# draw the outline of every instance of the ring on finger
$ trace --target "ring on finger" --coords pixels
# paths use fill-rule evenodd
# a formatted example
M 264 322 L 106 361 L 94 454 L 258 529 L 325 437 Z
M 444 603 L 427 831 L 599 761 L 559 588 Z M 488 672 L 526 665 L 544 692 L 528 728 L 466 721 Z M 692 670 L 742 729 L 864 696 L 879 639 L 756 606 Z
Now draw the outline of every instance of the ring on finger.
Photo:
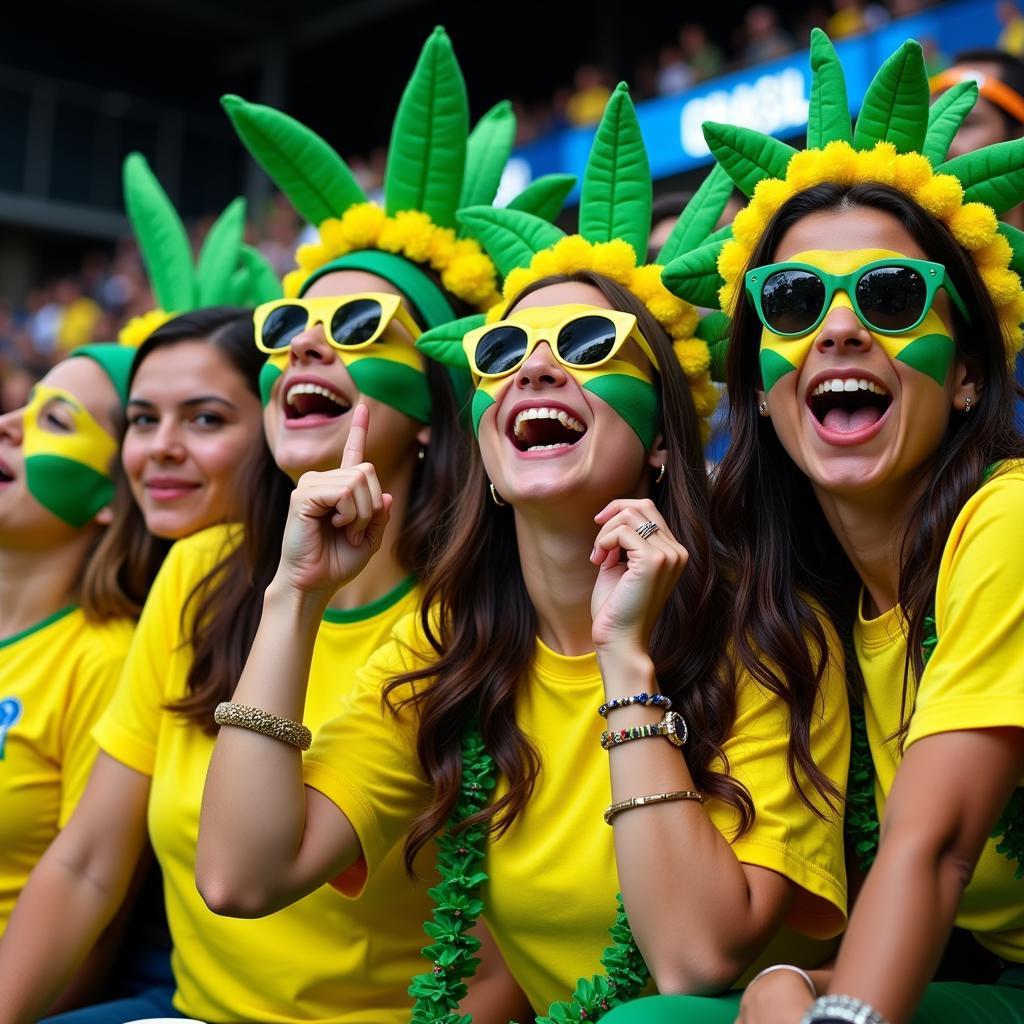
M 640 538 L 645 540 L 659 530 L 659 524 L 649 520 L 641 524 L 635 531 L 639 536 Z

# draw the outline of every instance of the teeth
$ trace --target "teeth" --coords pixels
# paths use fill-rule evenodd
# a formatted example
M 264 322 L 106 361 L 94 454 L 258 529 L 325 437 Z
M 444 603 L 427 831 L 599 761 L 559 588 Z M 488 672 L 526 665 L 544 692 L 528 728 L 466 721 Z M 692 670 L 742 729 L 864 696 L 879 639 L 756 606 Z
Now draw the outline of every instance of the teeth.
M 586 429 L 584 424 L 570 414 L 563 410 L 545 407 L 532 407 L 520 411 L 517 415 L 514 422 L 514 433 L 519 437 L 523 436 L 522 425 L 526 420 L 541 419 L 554 419 L 559 421 L 563 426 L 582 434 Z M 558 447 L 563 445 L 552 445 L 548 446 L 535 446 L 528 450 L 550 447 Z
M 338 395 L 332 391 L 321 386 L 309 383 L 300 383 L 292 386 L 288 391 L 286 395 L 286 402 L 290 405 L 294 405 L 293 399 L 296 395 L 307 394 L 313 394 L 322 396 L 340 406 L 347 407 L 347 403 Z
M 531 446 L 526 449 L 528 451 L 538 451 L 555 449 L 568 448 L 572 446 L 566 442 L 546 445 L 537 445 Z
M 881 395 L 886 395 L 890 394 L 885 388 L 867 379 L 847 378 L 833 378 L 821 382 L 812 392 L 813 396 L 831 392 L 855 392 L 859 390 L 864 390 Z

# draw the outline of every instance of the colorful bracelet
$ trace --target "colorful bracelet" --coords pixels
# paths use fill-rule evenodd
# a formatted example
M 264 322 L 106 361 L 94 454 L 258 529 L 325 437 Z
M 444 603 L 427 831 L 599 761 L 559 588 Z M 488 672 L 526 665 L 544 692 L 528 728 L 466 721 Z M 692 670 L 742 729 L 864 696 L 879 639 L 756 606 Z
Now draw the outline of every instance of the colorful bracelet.
M 608 825 L 612 825 L 614 817 L 627 810 L 648 805 L 671 801 L 690 800 L 702 803 L 704 798 L 700 792 L 693 790 L 684 790 L 682 791 L 674 791 L 630 798 L 610 805 L 604 813 L 604 820 Z
M 611 700 L 601 706 L 598 710 L 598 714 L 604 718 L 612 711 L 619 708 L 637 704 L 645 706 L 663 707 L 666 711 L 671 709 L 672 705 L 671 699 L 660 693 L 653 694 L 641 693 L 637 695 Z
M 667 711 L 661 721 L 657 723 L 603 732 L 601 738 L 601 745 L 606 750 L 610 750 L 614 747 L 634 740 L 658 736 L 667 738 L 675 747 L 683 747 L 688 737 L 687 726 L 682 716 L 675 711 Z
M 257 708 L 231 702 L 222 702 L 215 708 L 214 721 L 219 726 L 233 726 L 255 732 L 273 739 L 288 743 L 303 751 L 308 750 L 312 742 L 312 734 L 308 727 L 300 723 L 278 716 Z

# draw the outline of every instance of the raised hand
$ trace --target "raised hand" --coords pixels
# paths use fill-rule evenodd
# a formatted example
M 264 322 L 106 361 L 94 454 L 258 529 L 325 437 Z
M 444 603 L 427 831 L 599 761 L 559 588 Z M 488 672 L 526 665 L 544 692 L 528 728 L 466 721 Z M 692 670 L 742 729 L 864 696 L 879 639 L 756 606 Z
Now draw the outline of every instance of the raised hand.
M 334 593 L 359 574 L 379 547 L 389 518 L 392 495 L 382 492 L 373 464 L 363 460 L 370 413 L 365 405 L 357 405 L 353 412 L 350 430 L 339 469 L 326 472 L 308 472 L 301 477 L 291 497 L 289 513 L 284 533 L 278 579 L 293 590 L 316 597 L 326 603 Z
M 654 503 L 649 499 L 620 499 L 610 503 L 594 519 L 601 527 L 590 559 L 600 569 L 592 596 L 593 640 L 598 653 L 614 651 L 647 655 L 652 630 L 660 613 L 686 565 L 688 554 L 685 548 L 675 540 Z M 636 531 L 649 521 L 659 528 L 644 538 Z

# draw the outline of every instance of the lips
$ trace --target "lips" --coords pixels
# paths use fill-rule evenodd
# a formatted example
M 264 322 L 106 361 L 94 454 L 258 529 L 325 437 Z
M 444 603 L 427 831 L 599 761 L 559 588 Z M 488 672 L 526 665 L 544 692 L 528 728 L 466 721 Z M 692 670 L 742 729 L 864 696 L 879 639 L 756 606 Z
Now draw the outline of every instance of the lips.
M 858 371 L 837 370 L 822 373 L 810 382 L 807 391 L 807 405 L 819 435 L 831 443 L 846 445 L 862 443 L 878 433 L 894 400 L 888 388 L 876 378 Z
M 12 468 L 0 458 L 0 486 L 11 483 L 16 479 Z
M 150 497 L 157 501 L 173 501 L 193 495 L 202 486 L 198 482 L 169 477 L 154 477 L 143 481 L 143 485 Z
M 507 436 L 517 451 L 524 453 L 554 452 L 569 449 L 578 443 L 587 432 L 587 426 L 571 409 L 559 403 L 521 403 L 513 408 L 508 418 Z

